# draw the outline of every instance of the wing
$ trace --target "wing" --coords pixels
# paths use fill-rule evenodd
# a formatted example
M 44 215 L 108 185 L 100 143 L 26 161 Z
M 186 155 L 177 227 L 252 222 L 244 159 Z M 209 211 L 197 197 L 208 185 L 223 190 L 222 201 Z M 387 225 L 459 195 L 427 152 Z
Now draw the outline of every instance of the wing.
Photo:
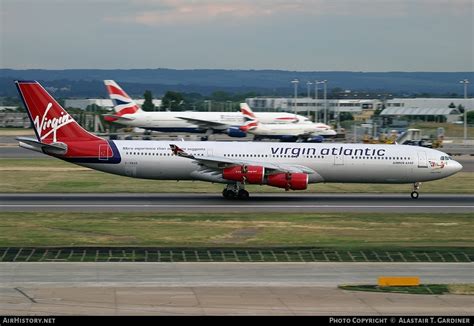
M 228 124 L 214 121 L 197 119 L 193 118 L 185 117 L 176 117 L 178 118 L 186 121 L 193 124 L 197 125 L 199 128 L 204 129 L 222 129 L 227 128 L 230 126 Z
M 132 121 L 136 119 L 133 117 L 129 117 L 121 116 L 113 114 L 105 114 L 103 115 L 106 120 L 108 119 L 109 121 L 112 120 L 119 120 Z
M 302 165 L 290 164 L 284 164 L 265 162 L 260 162 L 239 158 L 231 158 L 215 156 L 197 157 L 187 153 L 176 145 L 170 143 L 170 147 L 174 155 L 184 157 L 195 161 L 204 168 L 215 170 L 221 170 L 227 167 L 246 165 L 252 165 L 261 166 L 270 171 L 271 174 L 276 173 L 301 173 L 312 174 L 317 173 L 312 169 Z

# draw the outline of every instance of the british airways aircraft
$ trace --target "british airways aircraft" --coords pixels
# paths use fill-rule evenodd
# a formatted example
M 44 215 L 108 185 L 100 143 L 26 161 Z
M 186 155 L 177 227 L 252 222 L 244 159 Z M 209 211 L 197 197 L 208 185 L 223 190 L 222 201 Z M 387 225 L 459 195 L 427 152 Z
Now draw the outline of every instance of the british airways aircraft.
M 106 140 L 84 130 L 48 93 L 37 81 L 16 81 L 16 85 L 35 129 L 36 139 L 28 138 L 17 138 L 21 147 L 40 152 L 70 162 L 104 172 L 137 178 L 164 180 L 198 180 L 226 184 L 222 194 L 226 198 L 249 198 L 249 193 L 244 189 L 247 184 L 267 185 L 288 190 L 305 190 L 310 183 L 327 182 L 378 183 L 397 184 L 402 183 L 413 184 L 412 198 L 418 198 L 418 190 L 421 182 L 441 179 L 454 174 L 462 169 L 461 165 L 446 154 L 437 150 L 420 147 L 400 145 L 382 145 L 333 143 L 329 144 L 244 142 L 185 142 L 175 143 L 163 141 Z
M 254 134 L 254 140 L 258 140 L 266 138 L 269 139 L 277 139 L 289 141 L 293 141 L 308 140 L 315 136 L 332 137 L 336 136 L 336 131 L 326 124 L 320 123 L 314 123 L 310 121 L 302 123 L 274 124 L 263 124 L 253 112 L 247 103 L 240 103 L 241 114 L 244 116 L 245 124 L 239 128 L 243 131 Z
M 105 116 L 105 120 L 127 126 L 162 132 L 178 132 L 201 133 L 211 134 L 214 133 L 221 133 L 233 137 L 245 137 L 247 134 L 238 128 L 244 124 L 244 120 L 242 116 L 239 112 L 194 112 L 190 111 L 176 112 L 147 112 L 142 110 L 114 80 L 103 80 L 110 97 L 114 104 L 115 113 Z M 291 122 L 296 122 L 309 121 L 309 119 L 303 116 L 284 112 L 262 112 L 257 114 L 262 122 L 276 124 L 287 124 Z

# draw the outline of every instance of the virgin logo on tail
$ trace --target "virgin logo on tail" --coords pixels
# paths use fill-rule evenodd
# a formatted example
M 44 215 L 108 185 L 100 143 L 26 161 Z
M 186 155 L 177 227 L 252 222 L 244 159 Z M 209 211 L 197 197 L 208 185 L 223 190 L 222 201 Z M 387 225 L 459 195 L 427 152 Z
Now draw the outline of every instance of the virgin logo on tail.
M 73 140 L 82 142 L 85 141 L 97 141 L 102 139 L 85 130 L 62 108 L 60 104 L 56 102 L 52 96 L 36 81 L 16 81 L 17 88 L 22 99 L 29 114 L 30 119 L 33 124 L 38 141 L 48 144 L 55 142 L 60 138 L 60 141 L 66 143 Z
M 56 135 L 57 131 L 61 128 L 70 123 L 74 121 L 69 114 L 62 112 L 60 118 L 54 117 L 48 120 L 48 114 L 53 105 L 51 102 L 49 102 L 40 121 L 40 116 L 36 116 L 34 119 L 34 125 L 36 130 L 41 141 L 48 137 L 53 132 L 53 142 L 57 142 Z

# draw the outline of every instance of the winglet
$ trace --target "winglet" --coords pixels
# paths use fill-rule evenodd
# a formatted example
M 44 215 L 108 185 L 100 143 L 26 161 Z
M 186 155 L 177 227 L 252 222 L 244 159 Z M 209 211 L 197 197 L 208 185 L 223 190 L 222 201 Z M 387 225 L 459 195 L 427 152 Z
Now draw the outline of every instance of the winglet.
M 194 158 L 194 156 L 187 153 L 179 147 L 178 146 L 174 144 L 170 144 L 171 152 L 172 150 L 173 155 L 175 155 L 187 158 Z

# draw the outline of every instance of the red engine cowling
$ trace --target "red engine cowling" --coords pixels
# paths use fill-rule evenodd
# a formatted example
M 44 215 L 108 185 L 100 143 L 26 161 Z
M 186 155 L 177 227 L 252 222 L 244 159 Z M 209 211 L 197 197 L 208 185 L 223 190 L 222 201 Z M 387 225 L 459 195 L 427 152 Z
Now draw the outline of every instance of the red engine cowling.
M 223 169 L 223 175 L 222 173 L 224 179 L 253 184 L 262 184 L 263 182 L 265 171 L 264 167 L 260 166 L 250 166 L 244 165 L 242 166 L 236 166 Z
M 304 173 L 282 173 L 278 174 L 274 174 L 267 177 L 267 185 L 286 189 L 287 190 L 291 189 L 294 190 L 306 190 L 308 183 L 308 175 Z

